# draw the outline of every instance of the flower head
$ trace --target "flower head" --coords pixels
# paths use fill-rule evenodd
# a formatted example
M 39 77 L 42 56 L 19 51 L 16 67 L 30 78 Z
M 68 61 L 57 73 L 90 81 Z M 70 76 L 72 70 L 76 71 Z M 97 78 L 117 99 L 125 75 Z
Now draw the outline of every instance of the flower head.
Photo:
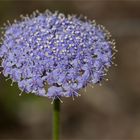
M 97 25 L 93 22 L 88 20 L 83 21 L 75 16 L 69 16 L 65 17 L 62 13 L 52 13 L 48 11 L 44 13 L 35 14 L 31 17 L 26 17 L 21 21 L 13 23 L 12 25 L 6 26 L 4 36 L 0 50 L 0 58 L 2 58 L 2 62 L 3 72 L 4 76 L 9 76 L 13 81 L 18 83 L 19 88 L 23 91 L 29 93 L 35 93 L 36 95 L 45 96 L 52 98 L 62 97 L 79 96 L 78 91 L 82 88 L 86 87 L 88 83 L 93 84 L 99 83 L 103 78 L 106 71 L 111 65 L 113 50 L 114 42 L 110 38 L 109 33 L 101 26 Z M 47 82 L 49 86 L 48 92 L 46 94 L 45 86 Z

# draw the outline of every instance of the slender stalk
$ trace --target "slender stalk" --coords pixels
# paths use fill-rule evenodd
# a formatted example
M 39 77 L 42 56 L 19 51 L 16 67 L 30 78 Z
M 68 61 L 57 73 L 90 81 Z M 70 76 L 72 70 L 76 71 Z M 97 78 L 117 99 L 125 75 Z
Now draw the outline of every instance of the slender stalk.
M 55 99 L 53 103 L 53 140 L 59 140 L 59 129 L 60 125 L 59 127 L 60 123 L 60 100 L 59 99 Z

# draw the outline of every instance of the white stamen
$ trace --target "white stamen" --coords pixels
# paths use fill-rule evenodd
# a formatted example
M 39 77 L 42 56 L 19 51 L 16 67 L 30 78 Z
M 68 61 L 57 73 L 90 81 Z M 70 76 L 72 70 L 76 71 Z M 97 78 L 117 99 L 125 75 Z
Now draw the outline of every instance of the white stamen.
M 7 81 L 11 79 L 10 77 L 5 80 L 6 81 Z
M 10 86 L 13 86 L 14 81 L 13 80 Z
M 62 104 L 63 102 L 59 97 L 58 95 L 57 97 L 60 101 Z
M 52 105 L 54 102 L 55 97 L 54 96 L 51 102 Z
M 22 90 L 19 94 L 19 96 L 21 96 L 23 92 Z

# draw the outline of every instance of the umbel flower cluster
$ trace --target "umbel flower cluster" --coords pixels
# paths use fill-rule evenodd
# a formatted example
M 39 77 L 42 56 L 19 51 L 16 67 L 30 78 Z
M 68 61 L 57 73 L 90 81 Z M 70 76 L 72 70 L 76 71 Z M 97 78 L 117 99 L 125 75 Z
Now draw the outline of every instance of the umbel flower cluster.
M 83 88 L 84 88 L 89 84 L 93 84 L 100 83 L 112 63 L 112 57 L 115 49 L 113 40 L 111 40 L 110 35 L 102 26 L 98 25 L 93 21 L 85 19 L 83 20 L 73 15 L 68 15 L 67 17 L 60 13 L 56 12 L 53 13 L 49 11 L 43 12 L 43 14 L 36 12 L 31 16 L 22 17 L 22 20 L 9 25 L 5 26 L 4 31 L 4 37 L 3 37 L 0 49 L 0 57 L 2 61 L 1 65 L 3 68 L 3 72 L 4 76 L 11 78 L 13 82 L 17 82 L 20 89 L 27 93 L 34 93 L 41 96 L 46 96 L 53 99 L 62 97 L 79 96 L 78 91 Z M 47 84 L 49 87 L 47 92 L 45 88 Z

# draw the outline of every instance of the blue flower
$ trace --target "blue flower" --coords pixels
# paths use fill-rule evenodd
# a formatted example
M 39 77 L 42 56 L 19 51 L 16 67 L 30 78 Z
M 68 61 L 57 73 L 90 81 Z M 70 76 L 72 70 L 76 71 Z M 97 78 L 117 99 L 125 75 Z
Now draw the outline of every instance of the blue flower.
M 67 17 L 60 13 L 52 13 L 48 11 L 42 14 L 37 14 L 31 17 L 26 17 L 21 21 L 17 22 L 5 27 L 5 31 L 2 43 L 0 50 L 0 57 L 2 60 L 3 73 L 5 77 L 9 76 L 13 81 L 18 83 L 19 88 L 23 91 L 29 93 L 34 93 L 41 96 L 48 97 L 53 99 L 63 97 L 70 97 L 79 96 L 78 91 L 85 87 L 89 84 L 95 84 L 100 82 L 105 74 L 107 69 L 111 66 L 112 57 L 114 52 L 114 42 L 111 38 L 109 34 L 102 26 L 98 25 L 93 22 L 89 20 L 84 21 L 74 16 L 67 16 Z M 48 92 L 46 92 L 45 87 L 47 83 L 49 86 Z

